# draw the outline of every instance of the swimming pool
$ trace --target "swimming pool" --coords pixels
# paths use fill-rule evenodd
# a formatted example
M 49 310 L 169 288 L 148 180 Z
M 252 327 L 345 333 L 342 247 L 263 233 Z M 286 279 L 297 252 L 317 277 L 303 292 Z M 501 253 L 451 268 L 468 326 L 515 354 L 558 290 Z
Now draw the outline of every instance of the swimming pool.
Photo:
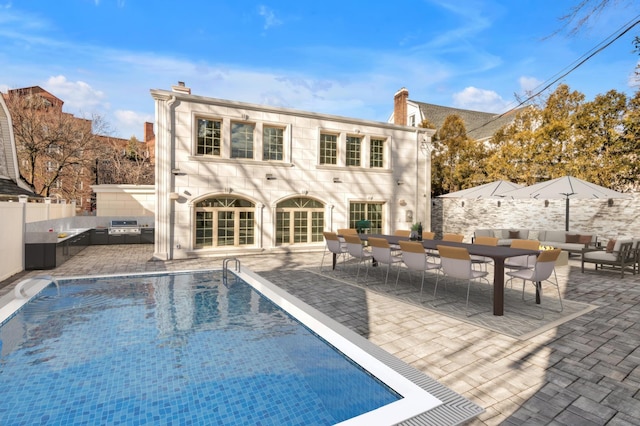
M 57 287 L 44 280 L 33 287 L 33 292 L 44 289 L 14 314 L 0 308 L 1 327 L 0 388 L 4 396 L 0 402 L 0 424 L 92 424 L 101 423 L 152 424 L 335 424 L 394 424 L 439 406 L 440 401 L 391 369 L 325 325 L 323 319 L 306 309 L 301 302 L 253 274 L 243 271 L 242 280 L 232 275 L 225 283 L 219 271 L 188 271 L 177 273 L 59 279 Z

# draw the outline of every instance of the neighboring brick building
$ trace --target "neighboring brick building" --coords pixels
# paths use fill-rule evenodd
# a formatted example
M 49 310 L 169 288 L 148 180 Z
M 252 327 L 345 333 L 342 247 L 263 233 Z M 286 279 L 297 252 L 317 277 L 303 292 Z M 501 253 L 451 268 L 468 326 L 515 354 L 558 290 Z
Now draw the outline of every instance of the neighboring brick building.
M 65 147 L 65 142 L 52 142 L 37 156 L 35 167 L 31 167 L 29 155 L 21 146 L 20 138 L 16 137 L 17 156 L 20 173 L 28 181 L 33 180 L 35 190 L 40 191 L 41 195 L 69 202 L 75 200 L 78 213 L 92 211 L 95 205 L 95 197 L 90 186 L 97 183 L 139 183 L 137 182 L 114 181 L 114 166 L 109 154 L 108 147 L 114 149 L 113 156 L 120 152 L 125 155 L 130 140 L 93 134 L 93 121 L 62 112 L 64 102 L 49 92 L 37 86 L 9 90 L 3 97 L 8 100 L 15 96 L 22 98 L 33 97 L 39 100 L 33 110 L 41 109 L 47 113 L 59 114 L 59 122 L 68 126 L 67 132 L 75 132 L 88 135 L 96 141 L 86 145 L 87 151 L 81 143 L 70 147 L 70 141 Z M 153 123 L 145 123 L 145 138 L 153 139 Z M 147 162 L 154 157 L 146 146 L 140 149 L 141 155 L 145 156 Z M 90 147 L 100 146 L 102 153 Z M 153 174 L 153 163 L 149 167 L 151 175 Z M 44 188 L 49 185 L 48 195 Z M 57 139 L 51 135 L 52 140 Z M 71 150 L 76 151 L 70 154 Z

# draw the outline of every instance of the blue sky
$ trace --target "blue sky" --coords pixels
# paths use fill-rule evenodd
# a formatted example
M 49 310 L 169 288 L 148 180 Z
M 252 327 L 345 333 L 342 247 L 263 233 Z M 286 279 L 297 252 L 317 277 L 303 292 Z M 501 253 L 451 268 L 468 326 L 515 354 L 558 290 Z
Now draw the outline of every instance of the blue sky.
M 549 37 L 562 26 L 558 19 L 580 0 L 397 0 L 393 2 L 311 1 L 184 0 L 179 2 L 166 0 L 0 0 L 0 90 L 39 85 L 63 100 L 66 112 L 86 116 L 99 113 L 109 124 L 114 136 L 142 138 L 143 122 L 154 121 L 154 106 L 149 90 L 169 88 L 183 80 L 194 94 L 386 122 L 393 109 L 393 93 L 405 86 L 413 100 L 480 111 L 503 112 L 515 105 L 515 98 L 555 78 L 582 57 L 640 14 L 639 1 L 622 0 L 591 20 L 590 25 L 572 38 L 565 33 Z M 632 38 L 640 33 L 640 24 L 561 81 L 590 98 L 613 89 L 632 94 L 638 89 L 631 81 L 639 56 L 633 53 Z

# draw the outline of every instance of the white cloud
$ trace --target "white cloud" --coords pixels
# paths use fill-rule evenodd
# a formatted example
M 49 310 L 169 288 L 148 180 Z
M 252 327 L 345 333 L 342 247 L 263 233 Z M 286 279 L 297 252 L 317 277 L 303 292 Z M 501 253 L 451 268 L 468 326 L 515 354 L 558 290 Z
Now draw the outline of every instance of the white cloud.
M 539 80 L 534 77 L 523 76 L 518 79 L 521 90 L 525 93 L 529 93 L 533 91 L 537 88 L 543 83 Z
M 259 15 L 263 17 L 265 22 L 263 28 L 266 30 L 272 27 L 277 26 L 282 24 L 282 21 L 276 18 L 275 14 L 272 10 L 265 6 L 261 5 L 258 10 Z
M 499 94 L 494 91 L 476 88 L 471 86 L 466 88 L 460 92 L 458 92 L 453 95 L 454 105 L 459 108 L 485 112 L 503 112 L 509 103 L 502 98 Z
M 113 116 L 115 122 L 110 124 L 119 130 L 120 137 L 127 139 L 135 135 L 140 140 L 142 140 L 143 132 L 143 127 L 145 122 L 154 122 L 155 118 L 152 114 L 141 113 L 129 110 L 115 110 Z
M 82 81 L 71 82 L 65 76 L 59 75 L 49 78 L 43 85 L 45 89 L 64 101 L 65 105 L 65 109 L 70 109 L 79 112 L 92 112 L 97 108 L 106 106 L 104 100 L 105 97 L 103 92 L 94 89 L 88 84 Z

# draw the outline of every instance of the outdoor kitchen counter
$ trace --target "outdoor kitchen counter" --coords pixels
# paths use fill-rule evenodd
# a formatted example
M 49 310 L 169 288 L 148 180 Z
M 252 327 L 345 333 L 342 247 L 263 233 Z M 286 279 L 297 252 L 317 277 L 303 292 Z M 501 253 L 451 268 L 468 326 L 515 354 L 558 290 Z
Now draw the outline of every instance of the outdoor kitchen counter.
M 61 232 L 29 232 L 25 234 L 25 270 L 51 269 L 57 267 L 81 251 L 91 243 L 91 236 L 90 229 L 71 229 Z
M 55 244 L 66 241 L 74 237 L 83 233 L 91 230 L 91 228 L 79 228 L 64 231 L 54 232 L 29 232 L 25 233 L 25 244 Z M 65 235 L 64 237 L 60 237 L 61 235 Z

